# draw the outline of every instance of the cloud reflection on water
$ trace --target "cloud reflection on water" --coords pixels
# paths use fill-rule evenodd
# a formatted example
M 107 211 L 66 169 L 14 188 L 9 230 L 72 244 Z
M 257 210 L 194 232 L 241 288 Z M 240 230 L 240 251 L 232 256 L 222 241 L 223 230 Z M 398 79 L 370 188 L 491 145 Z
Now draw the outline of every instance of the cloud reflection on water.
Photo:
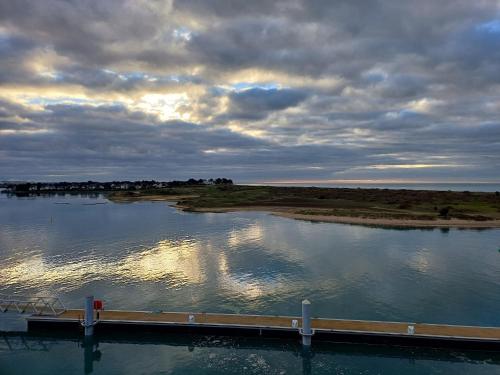
M 223 312 L 286 314 L 300 313 L 300 300 L 306 297 L 314 301 L 314 311 L 317 316 L 362 319 L 415 320 L 467 324 L 495 324 L 498 320 L 498 230 L 485 232 L 450 230 L 447 234 L 434 230 L 391 230 L 325 223 L 313 223 L 291 220 L 260 213 L 244 212 L 225 214 L 178 214 L 173 208 L 160 204 L 101 205 L 97 206 L 54 205 L 52 200 L 37 199 L 32 201 L 15 200 L 4 202 L 0 215 L 0 283 L 3 293 L 58 294 L 71 307 L 79 307 L 85 293 L 92 293 L 105 299 L 108 306 L 119 309 L 158 309 Z M 46 218 L 50 215 L 56 219 L 52 225 Z
M 178 288 L 188 285 L 203 284 L 207 282 L 209 276 L 217 278 L 217 285 L 227 293 L 241 295 L 251 298 L 256 298 L 284 286 L 282 282 L 270 277 L 256 277 L 251 271 L 243 273 L 232 270 L 226 253 L 208 243 L 203 243 L 190 239 L 174 241 L 164 239 L 149 247 L 140 247 L 120 259 L 114 260 L 101 256 L 87 256 L 78 258 L 71 253 L 64 257 L 52 257 L 39 253 L 3 265 L 0 282 L 4 287 L 24 285 L 29 285 L 31 289 L 65 292 L 80 288 L 83 284 L 100 280 L 109 280 L 125 282 L 153 282 L 166 284 L 168 288 Z M 263 233 L 253 224 L 240 231 L 232 231 L 227 244 L 231 247 L 244 243 L 251 238 L 259 239 Z M 216 265 L 213 270 L 211 266 L 212 262 Z

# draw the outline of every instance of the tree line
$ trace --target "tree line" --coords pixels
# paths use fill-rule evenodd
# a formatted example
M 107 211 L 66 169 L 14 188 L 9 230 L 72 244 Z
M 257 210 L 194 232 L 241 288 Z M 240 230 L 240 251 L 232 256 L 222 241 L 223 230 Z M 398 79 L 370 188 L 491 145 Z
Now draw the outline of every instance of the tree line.
M 3 183 L 0 187 L 3 187 L 5 192 L 32 192 L 55 191 L 102 191 L 125 190 L 135 190 L 156 189 L 173 187 L 192 186 L 215 185 L 233 185 L 233 180 L 226 178 L 197 179 L 191 178 L 187 180 L 161 181 L 151 180 L 129 181 L 128 180 L 122 181 L 98 182 L 94 181 L 80 182 L 39 182 Z

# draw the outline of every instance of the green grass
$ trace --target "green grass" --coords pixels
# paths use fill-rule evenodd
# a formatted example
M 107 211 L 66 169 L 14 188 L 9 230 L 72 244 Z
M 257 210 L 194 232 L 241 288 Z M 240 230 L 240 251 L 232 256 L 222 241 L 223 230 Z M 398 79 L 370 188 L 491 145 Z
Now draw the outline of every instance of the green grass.
M 493 193 L 410 190 L 364 189 L 322 188 L 228 185 L 224 186 L 182 187 L 171 189 L 157 189 L 149 191 L 132 192 L 141 196 L 154 195 L 196 195 L 197 197 L 185 199 L 178 203 L 193 209 L 222 208 L 264 206 L 297 208 L 295 212 L 313 215 L 323 214 L 328 215 L 385 218 L 399 218 L 429 220 L 441 218 L 439 213 L 442 208 L 449 207 L 449 213 L 448 218 L 456 218 L 474 220 L 481 220 L 500 219 L 500 195 Z

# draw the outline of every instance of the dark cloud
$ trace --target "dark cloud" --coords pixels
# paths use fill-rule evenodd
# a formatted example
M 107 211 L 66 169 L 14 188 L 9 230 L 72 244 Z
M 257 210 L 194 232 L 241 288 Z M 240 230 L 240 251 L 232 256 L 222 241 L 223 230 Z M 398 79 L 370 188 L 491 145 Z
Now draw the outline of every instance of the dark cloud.
M 261 119 L 266 117 L 269 112 L 283 110 L 287 108 L 296 106 L 301 102 L 306 99 L 307 93 L 299 90 L 287 89 L 269 89 L 254 88 L 243 91 L 234 92 L 229 95 L 230 103 L 231 107 L 228 116 L 235 118 L 246 119 Z
M 47 107 L 47 112 L 27 114 L 29 125 L 25 122 L 8 128 L 13 130 L 32 131 L 28 134 L 16 133 L 3 135 L 0 139 L 0 148 L 7 156 L 0 161 L 0 167 L 13 173 L 28 174 L 42 178 L 43 174 L 56 175 L 71 168 L 77 176 L 79 171 L 95 169 L 96 173 L 112 168 L 114 177 L 128 173 L 128 169 L 140 171 L 136 177 L 145 173 L 152 177 L 156 174 L 160 176 L 174 178 L 179 171 L 179 165 L 183 165 L 187 174 L 193 169 L 203 168 L 212 157 L 206 150 L 229 149 L 237 150 L 237 154 L 243 153 L 247 150 L 269 147 L 266 142 L 258 142 L 254 139 L 236 134 L 224 129 L 213 129 L 179 121 L 157 122 L 141 113 L 131 113 L 121 106 L 103 107 L 96 108 L 78 105 L 58 105 Z M 20 164 L 30 166 L 31 170 L 15 170 Z
M 87 178 L 94 173 L 116 178 L 211 176 L 221 173 L 243 180 L 319 178 L 495 178 L 494 168 L 500 167 L 499 141 L 500 137 L 500 21 L 495 1 L 443 0 L 404 1 L 300 0 L 281 1 L 211 0 L 156 1 L 8 0 L 0 1 L 0 178 L 42 178 L 59 175 Z M 429 168 L 407 168 L 411 165 L 429 165 Z
M 36 44 L 26 38 L 0 34 L 0 84 L 16 82 L 24 82 L 29 74 L 23 64 L 23 60 L 24 62 L 28 57 L 29 52 L 36 48 Z

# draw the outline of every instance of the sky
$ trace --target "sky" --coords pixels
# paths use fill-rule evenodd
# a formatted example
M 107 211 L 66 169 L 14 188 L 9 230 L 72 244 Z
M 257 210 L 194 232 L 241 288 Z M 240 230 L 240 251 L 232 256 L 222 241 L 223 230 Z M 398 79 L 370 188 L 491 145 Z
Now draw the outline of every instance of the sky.
M 340 181 L 404 181 L 473 182 L 500 181 L 500 1 L 492 0 L 395 0 L 273 0 L 168 0 L 162 1 L 0 0 L 0 180 L 71 181 L 129 179 L 171 179 L 227 177 L 239 182 Z

